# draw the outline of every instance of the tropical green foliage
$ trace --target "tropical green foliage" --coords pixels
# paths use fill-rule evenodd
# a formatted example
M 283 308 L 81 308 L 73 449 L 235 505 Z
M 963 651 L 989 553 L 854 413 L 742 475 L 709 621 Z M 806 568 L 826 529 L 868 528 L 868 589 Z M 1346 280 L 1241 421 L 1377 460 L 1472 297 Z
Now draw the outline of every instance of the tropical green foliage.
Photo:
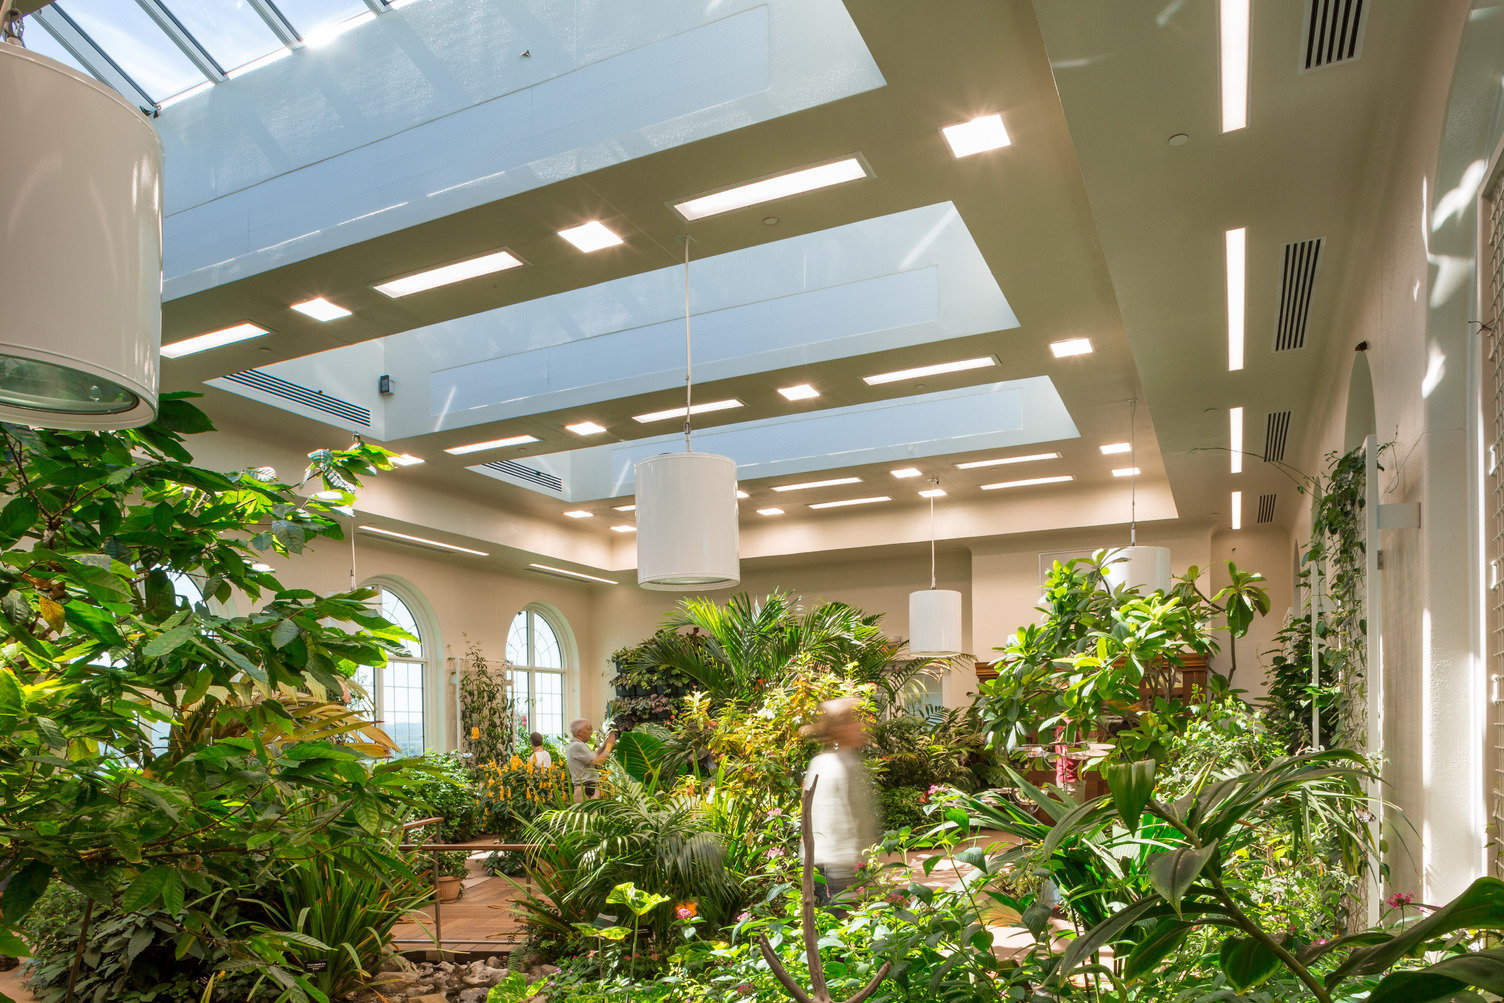
M 0 512 L 0 878 L 9 880 L 0 904 L 0 949 L 20 953 L 12 934 L 51 882 L 62 881 L 87 897 L 82 922 L 151 923 L 153 939 L 169 935 L 185 980 L 210 973 L 226 953 L 260 967 L 291 1000 L 322 995 L 280 960 L 298 937 L 288 931 L 237 932 L 238 915 L 226 906 L 259 874 L 376 835 L 394 824 L 408 784 L 406 764 L 371 761 L 393 750 L 390 740 L 348 710 L 349 679 L 360 665 L 382 665 L 406 634 L 370 611 L 370 589 L 328 595 L 282 587 L 270 572 L 255 570 L 263 552 L 294 555 L 315 539 L 343 537 L 331 506 L 350 502 L 359 477 L 390 466 L 386 451 L 363 445 L 314 452 L 300 482 L 284 483 L 267 467 L 225 475 L 193 466 L 182 435 L 210 430 L 208 418 L 180 395 L 166 394 L 158 422 L 140 429 L 95 433 L 0 426 L 0 491 L 10 497 Z M 192 580 L 207 602 L 179 599 L 173 581 Z M 309 483 L 336 496 L 327 502 L 301 494 Z M 234 601 L 249 607 L 237 615 L 224 604 Z
M 508 692 L 506 681 L 499 673 L 492 672 L 484 653 L 477 643 L 467 639 L 467 646 L 459 677 L 459 708 L 463 747 L 470 755 L 470 762 L 477 764 L 508 760 L 519 745 L 519 737 L 525 745 L 526 736 L 519 735 L 517 727 L 518 717 L 516 706 Z

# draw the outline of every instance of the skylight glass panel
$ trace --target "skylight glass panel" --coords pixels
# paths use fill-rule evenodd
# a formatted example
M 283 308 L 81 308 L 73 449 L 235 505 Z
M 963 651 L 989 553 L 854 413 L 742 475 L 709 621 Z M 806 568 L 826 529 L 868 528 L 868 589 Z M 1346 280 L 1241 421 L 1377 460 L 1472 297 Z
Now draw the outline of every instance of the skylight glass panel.
M 29 50 L 53 59 L 85 74 L 92 76 L 89 70 L 84 66 L 52 35 L 38 21 L 29 17 L 24 20 L 23 32 L 25 47 Z
M 296 0 L 296 2 L 278 5 L 281 11 L 301 37 L 306 38 L 323 33 L 354 17 L 369 13 L 369 9 L 362 0 Z
M 67 0 L 53 5 L 70 18 L 151 98 L 160 101 L 204 82 L 206 78 L 177 46 L 137 4 L 110 0 Z
M 282 48 L 280 41 L 246 0 L 167 0 L 166 6 L 177 20 L 215 60 L 226 71 L 238 68 Z

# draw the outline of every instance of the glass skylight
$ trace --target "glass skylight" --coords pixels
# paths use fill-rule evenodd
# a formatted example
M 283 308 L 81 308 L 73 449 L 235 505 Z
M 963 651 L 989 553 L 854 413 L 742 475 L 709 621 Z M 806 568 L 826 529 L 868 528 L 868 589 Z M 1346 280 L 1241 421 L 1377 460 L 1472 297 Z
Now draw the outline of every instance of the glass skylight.
M 265 22 L 245 0 L 167 0 L 166 6 L 177 20 L 226 72 L 254 61 L 282 48 L 282 44 Z
M 23 35 L 25 48 L 55 60 L 88 75 L 93 75 L 34 18 L 27 17 L 25 21 Z
M 204 82 L 205 76 L 138 5 L 117 0 L 66 0 L 52 6 L 72 20 L 105 52 L 154 100 L 160 101 Z
M 300 36 L 306 39 L 320 34 L 350 19 L 371 12 L 362 0 L 296 0 L 284 4 L 279 8 Z

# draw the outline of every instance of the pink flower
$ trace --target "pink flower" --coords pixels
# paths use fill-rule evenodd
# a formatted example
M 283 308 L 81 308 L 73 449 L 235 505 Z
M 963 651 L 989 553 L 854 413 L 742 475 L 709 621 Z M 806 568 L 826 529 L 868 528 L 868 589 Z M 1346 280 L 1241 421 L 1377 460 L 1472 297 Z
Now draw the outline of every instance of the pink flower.
M 753 986 L 749 983 L 741 983 L 735 987 L 736 991 L 741 995 L 746 996 L 752 995 L 755 990 Z
M 682 906 L 676 910 L 676 917 L 681 920 L 687 920 L 693 917 L 694 914 L 688 907 Z
M 780 817 L 783 813 L 780 808 L 775 807 L 770 809 L 766 813 L 766 817 L 769 818 Z
M 940 785 L 931 785 L 928 789 L 927 793 L 931 796 L 943 789 Z
M 739 923 L 745 923 L 751 920 L 752 917 L 749 911 L 743 911 L 737 915 L 736 920 Z
M 903 902 L 906 898 L 905 894 L 899 891 L 892 891 L 885 897 L 890 905 L 897 905 Z
M 774 858 L 780 858 L 785 856 L 785 852 L 782 848 L 774 846 L 768 849 L 767 856 Z
M 1385 900 L 1385 904 L 1391 908 L 1398 908 L 1410 904 L 1413 900 L 1413 895 L 1408 892 L 1396 892 Z

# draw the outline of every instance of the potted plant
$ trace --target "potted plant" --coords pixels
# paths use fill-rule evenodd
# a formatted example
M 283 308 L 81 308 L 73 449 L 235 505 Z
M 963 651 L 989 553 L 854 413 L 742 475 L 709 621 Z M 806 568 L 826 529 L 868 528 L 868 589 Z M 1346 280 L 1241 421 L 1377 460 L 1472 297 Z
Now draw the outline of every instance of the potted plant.
M 463 879 L 469 876 L 468 852 L 461 850 L 439 852 L 438 856 L 438 873 L 437 892 L 438 902 L 449 903 L 459 900 L 463 892 Z

